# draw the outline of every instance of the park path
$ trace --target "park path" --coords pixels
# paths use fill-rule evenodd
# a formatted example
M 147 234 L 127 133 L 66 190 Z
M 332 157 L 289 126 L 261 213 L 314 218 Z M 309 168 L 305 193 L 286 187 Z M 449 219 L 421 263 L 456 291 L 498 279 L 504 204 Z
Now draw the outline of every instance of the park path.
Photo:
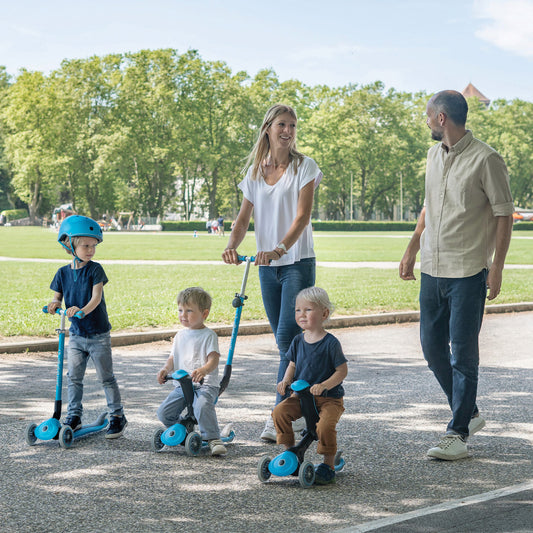
M 55 386 L 56 353 L 0 355 L 0 532 L 19 533 L 74 531 L 81 533 L 134 531 L 147 532 L 257 533 L 283 531 L 317 533 L 377 531 L 414 533 L 531 531 L 532 518 L 533 360 L 531 356 L 533 312 L 486 316 L 480 339 L 481 359 L 479 405 L 488 425 L 471 439 L 471 457 L 451 463 L 427 459 L 426 450 L 435 444 L 446 425 L 450 413 L 443 396 L 421 355 L 417 324 L 388 325 L 334 330 L 349 361 L 344 413 L 338 426 L 338 440 L 348 463 L 334 486 L 302 489 L 294 478 L 278 478 L 261 485 L 255 472 L 261 455 L 279 453 L 280 447 L 263 443 L 258 438 L 272 402 L 278 358 L 272 335 L 239 336 L 230 385 L 216 406 L 220 425 L 234 421 L 237 436 L 226 457 L 187 457 L 181 449 L 165 449 L 160 453 L 150 452 L 150 437 L 159 425 L 155 413 L 169 389 L 156 383 L 155 374 L 170 353 L 170 341 L 114 348 L 114 365 L 129 422 L 124 437 L 111 442 L 99 434 L 73 443 L 72 449 L 62 450 L 55 441 L 28 446 L 23 439 L 27 422 L 39 422 L 51 416 Z M 85 419 L 90 421 L 105 408 L 105 399 L 91 363 L 85 382 Z M 230 338 L 220 338 L 221 353 L 226 355 Z M 314 444 L 307 454 L 310 460 L 317 461 Z M 499 530 L 495 526 L 506 516 L 510 518 Z

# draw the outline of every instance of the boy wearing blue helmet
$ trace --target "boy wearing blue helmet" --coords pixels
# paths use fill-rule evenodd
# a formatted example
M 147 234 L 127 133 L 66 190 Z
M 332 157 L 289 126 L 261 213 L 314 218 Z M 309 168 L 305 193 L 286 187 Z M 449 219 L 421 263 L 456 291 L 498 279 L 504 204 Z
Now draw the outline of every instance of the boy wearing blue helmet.
M 50 286 L 54 293 L 54 298 L 48 305 L 49 313 L 54 314 L 64 298 L 67 316 L 72 321 L 69 330 L 68 359 L 68 412 L 64 424 L 71 426 L 74 431 L 81 427 L 83 386 L 83 380 L 89 356 L 93 360 L 98 377 L 103 385 L 109 410 L 110 424 L 105 438 L 116 438 L 122 435 L 127 424 L 123 411 L 119 389 L 113 371 L 110 331 L 111 327 L 108 318 L 103 291 L 103 287 L 108 279 L 101 265 L 92 261 L 96 247 L 103 239 L 102 232 L 97 222 L 90 218 L 73 214 L 64 220 L 59 229 L 58 241 L 73 258 L 72 264 L 59 268 Z M 83 318 L 73 316 L 81 310 Z

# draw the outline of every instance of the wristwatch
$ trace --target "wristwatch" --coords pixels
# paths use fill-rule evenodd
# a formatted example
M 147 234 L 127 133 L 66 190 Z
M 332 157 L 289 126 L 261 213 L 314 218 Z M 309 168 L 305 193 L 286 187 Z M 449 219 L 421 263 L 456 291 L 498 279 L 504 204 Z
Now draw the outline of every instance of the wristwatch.
M 287 253 L 287 249 L 284 243 L 282 242 L 281 242 L 275 247 L 281 249 L 285 253 Z

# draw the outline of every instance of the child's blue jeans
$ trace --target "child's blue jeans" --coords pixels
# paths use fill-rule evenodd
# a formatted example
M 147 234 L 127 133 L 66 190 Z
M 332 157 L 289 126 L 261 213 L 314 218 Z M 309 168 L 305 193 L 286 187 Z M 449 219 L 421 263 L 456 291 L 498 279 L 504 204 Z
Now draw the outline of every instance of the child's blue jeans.
M 110 332 L 87 337 L 73 335 L 69 337 L 68 350 L 68 371 L 67 375 L 68 381 L 68 416 L 82 416 L 83 408 L 82 404 L 83 388 L 83 381 L 89 357 L 93 360 L 98 378 L 103 386 L 110 416 L 123 416 L 123 410 L 119 388 L 113 370 Z
M 193 404 L 193 408 L 194 414 L 197 420 L 201 435 L 203 440 L 220 439 L 220 432 L 215 409 L 215 405 L 218 395 L 218 387 L 203 385 L 199 387 L 195 386 L 195 398 Z M 181 386 L 177 385 L 174 389 L 167 397 L 158 409 L 157 414 L 160 421 L 167 427 L 177 423 L 181 414 L 186 407 L 186 403 Z

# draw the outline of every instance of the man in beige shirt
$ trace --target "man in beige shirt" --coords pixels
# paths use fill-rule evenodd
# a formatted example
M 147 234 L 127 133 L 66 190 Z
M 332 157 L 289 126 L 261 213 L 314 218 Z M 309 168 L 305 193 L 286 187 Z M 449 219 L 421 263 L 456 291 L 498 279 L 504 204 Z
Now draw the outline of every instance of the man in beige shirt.
M 427 105 L 427 124 L 434 140 L 441 141 L 428 150 L 425 187 L 426 199 L 413 236 L 399 266 L 400 277 L 405 280 L 415 280 L 414 269 L 417 252 L 421 250 L 420 335 L 424 357 L 446 395 L 452 412 L 452 418 L 440 443 L 427 452 L 430 457 L 452 460 L 468 457 L 466 438 L 484 427 L 485 421 L 480 417 L 476 402 L 479 360 L 478 338 L 483 316 L 485 299 L 493 300 L 500 293 L 504 263 L 511 237 L 513 205 L 506 166 L 499 153 L 477 139 L 465 128 L 468 106 L 460 92 L 442 91 L 432 96 Z

